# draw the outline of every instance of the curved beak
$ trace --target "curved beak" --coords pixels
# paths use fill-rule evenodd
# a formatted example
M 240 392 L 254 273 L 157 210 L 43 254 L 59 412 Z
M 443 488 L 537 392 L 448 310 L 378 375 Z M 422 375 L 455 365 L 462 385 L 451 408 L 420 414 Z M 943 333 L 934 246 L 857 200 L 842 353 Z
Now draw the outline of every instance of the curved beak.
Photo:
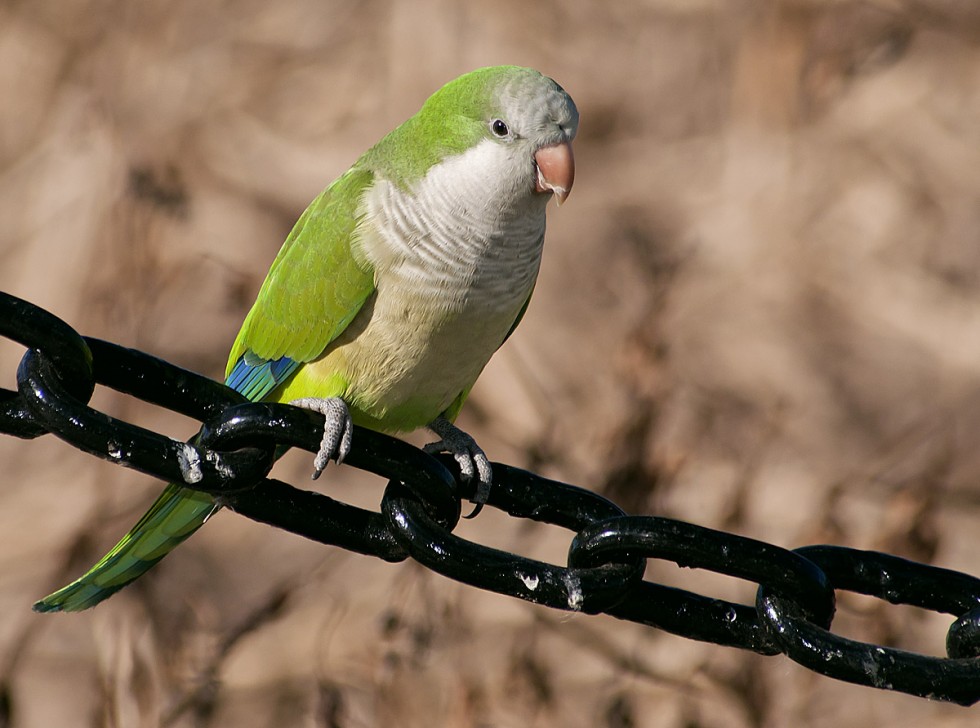
M 574 179 L 574 161 L 571 143 L 567 141 L 541 148 L 533 155 L 536 167 L 536 191 L 540 193 L 553 192 L 559 206 L 564 202 L 571 190 Z

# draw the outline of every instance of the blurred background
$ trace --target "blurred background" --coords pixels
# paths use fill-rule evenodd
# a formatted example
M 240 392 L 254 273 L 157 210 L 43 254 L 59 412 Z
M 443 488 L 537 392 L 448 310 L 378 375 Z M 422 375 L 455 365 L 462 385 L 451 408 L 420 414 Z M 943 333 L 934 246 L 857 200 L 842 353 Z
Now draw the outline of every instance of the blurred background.
M 536 295 L 522 326 L 486 370 L 460 420 L 493 458 L 603 492 L 632 512 L 668 515 L 787 546 L 828 543 L 876 549 L 980 575 L 980 5 L 973 0 L 656 0 L 617 2 L 500 0 L 480 5 L 441 0 L 224 0 L 0 0 L 0 288 L 48 308 L 84 333 L 141 349 L 215 377 L 274 254 L 306 204 L 373 142 L 410 115 L 441 84 L 475 67 L 503 63 L 535 66 L 568 89 L 581 111 L 576 188 L 563 209 L 550 208 L 546 254 Z M 1 437 L 0 679 L 10 726 L 580 726 L 700 728 L 976 725 L 976 712 L 835 682 L 777 658 L 697 643 L 609 618 L 564 614 L 464 587 L 408 563 L 392 565 L 318 545 L 223 512 L 146 577 L 99 608 L 79 615 L 34 615 L 30 603 L 91 565 L 136 520 L 161 488 L 152 479 L 102 463 L 49 437 L 27 442 Z M 836 632 L 940 655 L 948 618 L 841 594 Z M 466 537 L 562 564 L 571 534 L 486 513 L 458 530 Z M 101 389 L 93 402 L 115 415 L 185 439 L 194 423 Z M 315 486 L 349 502 L 376 508 L 384 483 L 348 468 L 331 468 Z M 751 603 L 750 585 L 654 563 L 648 577 Z M 311 457 L 300 452 L 277 465 L 277 476 L 308 488 Z M 11 387 L 22 348 L 0 340 L 0 386 Z

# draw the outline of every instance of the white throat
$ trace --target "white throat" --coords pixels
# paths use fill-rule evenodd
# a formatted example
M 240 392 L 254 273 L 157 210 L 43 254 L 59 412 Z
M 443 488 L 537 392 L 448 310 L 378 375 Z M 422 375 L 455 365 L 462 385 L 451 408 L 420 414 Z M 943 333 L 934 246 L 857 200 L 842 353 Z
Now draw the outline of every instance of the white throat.
M 407 193 L 388 181 L 378 181 L 366 196 L 358 250 L 374 266 L 380 290 L 386 277 L 393 276 L 418 289 L 418 295 L 452 299 L 451 309 L 469 303 L 500 310 L 523 305 L 537 277 L 545 228 L 545 208 L 548 198 L 533 191 L 533 172 L 513 148 L 486 140 L 436 166 Z

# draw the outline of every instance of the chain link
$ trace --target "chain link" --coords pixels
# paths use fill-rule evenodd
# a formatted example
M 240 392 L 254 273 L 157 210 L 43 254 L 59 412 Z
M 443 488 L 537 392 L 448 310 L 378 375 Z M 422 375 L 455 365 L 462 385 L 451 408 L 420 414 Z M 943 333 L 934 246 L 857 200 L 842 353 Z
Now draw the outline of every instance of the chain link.
M 268 477 L 277 448 L 294 447 L 317 452 L 323 419 L 311 412 L 282 404 L 252 403 L 224 385 L 146 354 L 81 335 L 57 317 L 21 299 L 0 292 L 0 334 L 28 348 L 17 371 L 18 392 L 0 389 L 0 432 L 28 439 L 51 433 L 78 448 L 111 462 L 212 494 L 221 504 L 244 516 L 321 542 L 394 562 L 411 557 L 436 572 L 467 584 L 561 610 L 607 614 L 695 639 L 771 655 L 782 654 L 817 673 L 848 682 L 966 705 L 980 701 L 980 578 L 884 554 L 826 545 L 789 549 L 667 518 L 629 516 L 611 501 L 589 491 L 496 462 L 489 505 L 511 515 L 563 527 L 573 532 L 567 566 L 558 566 L 468 541 L 451 533 L 460 519 L 461 499 L 474 495 L 450 457 L 433 457 L 400 440 L 358 427 L 347 463 L 389 480 L 376 513 Z M 947 657 L 928 656 L 844 638 L 831 633 L 836 591 L 844 590 L 955 616 L 947 635 Z M 201 421 L 200 433 L 187 443 L 109 416 L 87 405 L 97 383 Z M 759 585 L 754 606 L 734 603 L 643 580 L 646 561 L 653 558 L 731 576 Z

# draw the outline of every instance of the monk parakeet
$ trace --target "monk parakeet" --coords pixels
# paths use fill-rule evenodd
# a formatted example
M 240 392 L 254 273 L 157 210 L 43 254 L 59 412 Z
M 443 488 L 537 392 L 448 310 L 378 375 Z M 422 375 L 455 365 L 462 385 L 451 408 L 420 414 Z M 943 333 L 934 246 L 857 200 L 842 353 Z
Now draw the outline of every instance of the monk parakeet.
M 546 204 L 553 195 L 561 204 L 572 187 L 574 168 L 571 143 L 577 131 L 578 113 L 570 96 L 554 81 L 529 68 L 506 66 L 480 69 L 453 80 L 427 99 L 421 110 L 373 146 L 309 205 L 282 246 L 230 351 L 225 383 L 252 400 L 287 402 L 324 414 L 324 440 L 313 464 L 315 478 L 332 458 L 340 463 L 349 452 L 353 423 L 386 432 L 405 432 L 427 426 L 441 439 L 426 450 L 452 452 L 466 478 L 479 478 L 477 502 L 485 502 L 491 484 L 490 462 L 471 437 L 452 424 L 484 366 L 521 320 L 534 288 L 543 246 Z M 218 507 L 210 495 L 172 483 L 130 532 L 83 577 L 33 605 L 36 611 L 77 611 L 96 605 L 141 575 L 204 523 Z

